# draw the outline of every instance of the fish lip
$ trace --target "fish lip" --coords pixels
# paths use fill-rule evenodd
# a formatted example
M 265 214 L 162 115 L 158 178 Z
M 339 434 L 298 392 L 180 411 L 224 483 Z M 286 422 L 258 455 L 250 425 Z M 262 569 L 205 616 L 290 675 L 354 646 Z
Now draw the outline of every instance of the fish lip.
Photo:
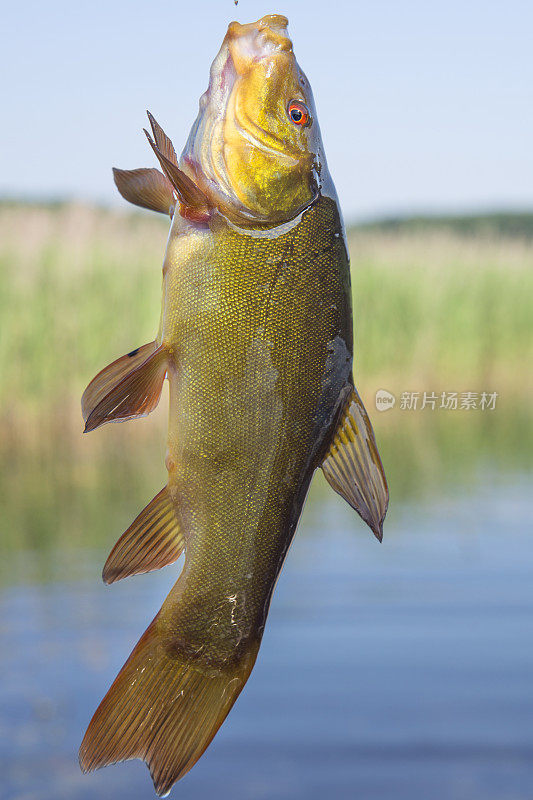
M 243 25 L 237 22 L 230 23 L 224 40 L 234 64 L 237 73 L 242 75 L 253 65 L 267 59 L 293 52 L 293 43 L 287 33 L 288 19 L 281 15 L 268 15 L 261 18 L 257 22 Z
M 279 14 L 268 14 L 259 19 L 255 24 L 260 28 L 267 27 L 274 31 L 277 28 L 281 29 L 285 29 L 288 27 L 289 21 L 287 17 L 283 15 Z
M 289 24 L 289 20 L 286 16 L 278 14 L 265 15 L 255 22 L 246 24 L 242 24 L 236 21 L 231 22 L 228 26 L 226 38 L 231 39 L 239 38 L 248 32 L 254 30 L 260 33 L 267 32 L 275 37 L 280 37 L 282 33 L 286 32 Z M 291 41 L 287 35 L 281 38 Z

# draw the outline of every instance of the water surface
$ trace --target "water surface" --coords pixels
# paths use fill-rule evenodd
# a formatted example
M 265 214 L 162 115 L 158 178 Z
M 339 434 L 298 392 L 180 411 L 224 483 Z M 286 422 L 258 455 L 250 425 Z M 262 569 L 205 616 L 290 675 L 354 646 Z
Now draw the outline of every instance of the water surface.
M 533 797 L 533 564 L 532 505 L 525 476 L 504 476 L 489 473 L 463 495 L 456 489 L 426 503 L 396 503 L 381 547 L 350 509 L 318 482 L 277 586 L 260 655 L 247 687 L 203 759 L 172 793 L 183 800 L 214 797 L 231 800 L 322 800 L 325 796 L 371 800 L 430 798 L 437 800 L 525 800 Z M 3 798 L 26 800 L 103 800 L 114 796 L 137 800 L 153 796 L 148 770 L 139 762 L 130 762 L 83 777 L 77 766 L 77 749 L 88 720 L 137 639 L 157 611 L 176 575 L 175 566 L 105 588 L 98 579 L 106 548 L 78 548 L 75 561 L 53 545 L 46 551 L 50 570 L 44 583 L 22 578 L 34 575 L 32 551 L 17 554 L 17 583 L 4 587 L 1 598 L 0 766 Z

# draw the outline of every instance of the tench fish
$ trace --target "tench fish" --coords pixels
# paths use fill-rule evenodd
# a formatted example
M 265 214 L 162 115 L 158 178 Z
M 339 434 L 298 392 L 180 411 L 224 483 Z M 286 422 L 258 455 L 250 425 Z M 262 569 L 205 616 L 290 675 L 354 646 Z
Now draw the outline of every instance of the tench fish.
M 120 194 L 135 204 L 172 216 L 163 270 L 161 326 L 155 340 L 119 358 L 95 377 L 81 399 L 87 430 L 149 414 L 158 404 L 165 378 L 169 380 L 168 482 L 117 542 L 104 566 L 105 583 L 172 564 L 185 551 L 184 568 L 153 622 L 149 625 L 91 720 L 79 752 L 84 772 L 134 757 L 146 761 L 158 794 L 163 795 L 200 759 L 243 688 L 256 660 L 275 583 L 294 534 L 314 471 L 320 466 L 331 486 L 347 500 L 380 539 L 389 495 L 371 424 L 352 380 L 352 314 L 349 264 L 342 219 L 325 158 L 311 88 L 296 61 L 284 16 L 269 15 L 252 24 L 231 23 L 211 69 L 208 89 L 201 98 L 198 115 L 179 160 L 169 138 L 151 115 L 148 139 L 162 169 L 113 170 Z

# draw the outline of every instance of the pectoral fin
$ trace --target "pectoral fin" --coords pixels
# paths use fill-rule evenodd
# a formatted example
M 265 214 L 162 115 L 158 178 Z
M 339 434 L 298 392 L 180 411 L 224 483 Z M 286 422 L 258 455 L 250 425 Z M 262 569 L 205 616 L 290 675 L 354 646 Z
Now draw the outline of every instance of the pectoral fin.
M 175 149 L 171 140 L 165 133 L 152 114 L 147 110 L 147 114 L 151 126 L 155 142 L 159 150 L 166 158 L 177 166 L 178 164 L 178 160 L 176 154 Z
M 172 563 L 178 559 L 185 545 L 185 540 L 179 525 L 168 489 L 166 486 L 143 510 L 116 543 L 107 560 L 103 570 L 103 581 L 109 584 L 126 577 L 155 570 Z
M 162 130 L 150 113 L 149 118 L 154 132 L 155 142 L 148 131 L 144 129 L 147 138 L 166 176 L 176 191 L 180 204 L 180 212 L 182 216 L 195 221 L 204 222 L 210 218 L 212 210 L 211 205 L 203 192 L 177 165 L 174 149 L 170 140 Z
M 342 496 L 371 528 L 377 538 L 381 542 L 383 523 L 388 504 L 388 487 L 369 417 L 357 392 L 354 387 L 329 449 L 321 466 L 326 478 L 334 490 Z
M 151 342 L 112 363 L 98 374 L 89 385 L 82 396 L 82 411 L 85 422 L 85 432 L 90 432 L 106 422 L 118 422 L 149 414 L 158 404 L 167 370 L 168 354 L 164 346 L 157 346 L 157 342 Z
M 142 168 L 134 170 L 124 170 L 113 168 L 114 181 L 120 194 L 128 201 L 135 205 L 172 216 L 176 202 L 172 185 L 166 176 L 156 169 L 150 168 Z

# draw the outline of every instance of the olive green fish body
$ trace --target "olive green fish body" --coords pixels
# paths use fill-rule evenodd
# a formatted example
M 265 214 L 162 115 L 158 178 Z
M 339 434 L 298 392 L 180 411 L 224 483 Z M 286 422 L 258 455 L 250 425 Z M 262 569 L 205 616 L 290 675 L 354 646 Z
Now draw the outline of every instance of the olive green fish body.
M 162 341 L 172 348 L 175 366 L 171 373 L 170 425 L 167 462 L 172 497 L 188 540 L 185 571 L 168 606 L 168 619 L 176 634 L 203 661 L 217 663 L 237 657 L 250 638 L 258 638 L 262 632 L 270 595 L 295 529 L 309 483 L 350 380 L 352 356 L 352 329 L 348 260 L 338 212 L 334 200 L 322 197 L 286 232 L 254 237 L 218 220 L 214 230 L 178 232 L 170 237 L 165 266 Z
M 181 157 L 151 114 L 147 137 L 162 169 L 113 170 L 117 189 L 131 203 L 170 215 L 172 222 L 163 269 L 162 312 L 158 337 L 112 362 L 91 381 L 81 398 L 86 431 L 148 414 L 157 406 L 166 377 L 169 383 L 168 483 L 137 516 L 112 549 L 102 572 L 106 584 L 172 564 L 185 552 L 184 566 L 162 607 L 137 644 L 93 716 L 80 747 L 80 764 L 84 772 L 129 758 L 142 758 L 148 764 L 157 793 L 164 794 L 196 763 L 220 727 L 245 684 L 256 660 L 275 583 L 296 529 L 314 470 L 320 466 L 329 484 L 358 512 L 380 541 L 388 500 L 387 487 L 372 428 L 352 379 L 353 340 L 349 264 L 341 218 L 324 154 L 310 84 L 296 62 L 284 17 L 273 14 L 248 25 L 231 23 L 211 68 L 209 84 Z

